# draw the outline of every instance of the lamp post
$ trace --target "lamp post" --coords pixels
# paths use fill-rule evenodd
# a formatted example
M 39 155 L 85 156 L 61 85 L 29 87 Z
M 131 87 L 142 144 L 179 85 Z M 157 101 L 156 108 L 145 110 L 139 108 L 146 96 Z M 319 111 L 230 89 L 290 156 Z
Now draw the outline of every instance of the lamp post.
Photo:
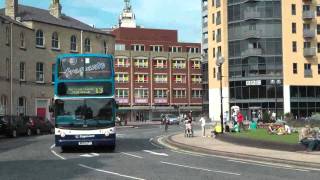
M 277 120 L 278 113 L 277 112 L 277 86 L 281 85 L 282 81 L 281 83 L 281 80 L 271 80 L 270 83 L 272 85 L 274 85 L 275 91 L 275 120 Z
M 218 67 L 218 73 L 217 77 L 219 81 L 220 79 L 220 107 L 221 105 L 220 110 L 220 114 L 221 128 L 221 132 L 222 134 L 224 130 L 223 121 L 223 99 L 222 94 L 223 96 L 222 85 L 222 66 L 224 62 L 224 58 L 221 56 L 219 56 L 216 62 L 216 64 Z

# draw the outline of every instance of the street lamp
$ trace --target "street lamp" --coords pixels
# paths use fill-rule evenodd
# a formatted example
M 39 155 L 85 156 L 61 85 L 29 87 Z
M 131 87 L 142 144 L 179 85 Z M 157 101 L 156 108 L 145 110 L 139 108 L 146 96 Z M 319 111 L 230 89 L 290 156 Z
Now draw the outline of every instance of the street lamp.
M 281 80 L 271 80 L 270 83 L 272 85 L 274 85 L 275 91 L 275 120 L 277 120 L 278 113 L 277 112 L 277 86 L 281 85 L 282 81 L 281 83 Z
M 218 66 L 218 73 L 217 77 L 219 81 L 220 79 L 220 103 L 221 109 L 220 114 L 221 128 L 221 132 L 222 134 L 224 130 L 223 123 L 223 99 L 222 94 L 223 96 L 222 87 L 222 66 L 224 62 L 224 58 L 221 56 L 220 55 L 216 61 L 216 65 Z

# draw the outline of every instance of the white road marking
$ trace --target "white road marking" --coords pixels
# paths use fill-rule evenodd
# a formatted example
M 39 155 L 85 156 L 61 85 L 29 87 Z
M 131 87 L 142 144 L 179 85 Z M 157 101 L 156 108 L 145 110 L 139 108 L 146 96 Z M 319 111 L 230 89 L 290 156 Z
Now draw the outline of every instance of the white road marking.
M 233 175 L 239 176 L 242 174 L 230 172 L 217 170 L 212 170 L 204 168 L 201 168 L 189 166 L 178 164 L 167 162 L 165 162 L 161 161 L 162 164 L 165 164 L 175 166 L 187 168 L 192 169 L 204 171 L 218 173 Z
M 205 156 L 200 154 L 187 152 L 172 150 L 170 151 L 181 154 L 189 155 L 199 157 L 205 157 Z
M 160 156 L 164 156 L 168 157 L 169 155 L 165 153 L 159 153 L 148 150 L 143 150 L 143 151 L 151 154 Z
M 67 159 L 57 153 L 53 150 L 50 151 L 56 156 L 63 160 L 65 160 Z
M 126 155 L 133 157 L 141 159 L 143 159 L 143 157 L 136 155 L 128 153 L 122 152 L 120 153 Z
M 98 172 L 102 172 L 107 174 L 111 174 L 117 176 L 124 177 L 129 179 L 142 180 L 146 180 L 141 178 L 131 176 L 125 175 L 119 173 L 108 171 L 103 170 L 90 167 L 82 164 L 78 164 L 79 166 L 87 169 L 93 170 Z
M 95 153 L 91 153 L 89 154 L 84 154 L 79 156 L 84 157 L 88 157 L 88 158 L 100 156 L 99 154 Z
M 269 163 L 259 163 L 249 162 L 238 160 L 228 160 L 229 162 L 233 162 L 245 164 L 254 165 L 273 168 L 283 169 L 290 170 L 299 171 L 306 172 L 310 172 L 309 170 L 303 169 L 299 169 L 288 165 L 284 165 Z
M 153 142 L 153 138 L 150 138 L 149 141 L 151 144 L 152 145 L 160 149 L 162 149 L 164 148 L 154 143 Z
M 54 144 L 49 148 L 52 149 L 55 147 L 55 144 Z

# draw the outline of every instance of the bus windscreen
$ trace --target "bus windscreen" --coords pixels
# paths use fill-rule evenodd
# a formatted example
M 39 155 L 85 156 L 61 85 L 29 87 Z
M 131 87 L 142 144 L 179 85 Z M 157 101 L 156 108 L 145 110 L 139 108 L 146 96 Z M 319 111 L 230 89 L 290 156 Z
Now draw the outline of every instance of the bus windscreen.
M 66 57 L 68 58 L 64 58 L 60 59 L 59 65 L 59 69 L 58 78 L 61 80 L 80 80 L 101 79 L 111 79 L 112 77 L 112 70 L 111 62 L 112 62 L 109 58 L 97 57 Z

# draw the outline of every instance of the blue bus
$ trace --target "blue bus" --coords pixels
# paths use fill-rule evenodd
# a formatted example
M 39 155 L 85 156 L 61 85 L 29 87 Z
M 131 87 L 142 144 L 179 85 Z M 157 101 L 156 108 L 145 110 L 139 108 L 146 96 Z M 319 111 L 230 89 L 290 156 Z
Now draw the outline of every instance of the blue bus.
M 107 147 L 114 151 L 116 143 L 115 119 L 116 103 L 114 95 L 115 84 L 114 79 L 113 56 L 109 55 L 81 54 L 82 55 L 69 54 L 57 56 L 55 69 L 54 100 L 55 132 L 55 145 L 64 150 L 69 147 L 76 147 L 81 146 L 85 147 L 92 146 L 94 147 L 99 146 Z

